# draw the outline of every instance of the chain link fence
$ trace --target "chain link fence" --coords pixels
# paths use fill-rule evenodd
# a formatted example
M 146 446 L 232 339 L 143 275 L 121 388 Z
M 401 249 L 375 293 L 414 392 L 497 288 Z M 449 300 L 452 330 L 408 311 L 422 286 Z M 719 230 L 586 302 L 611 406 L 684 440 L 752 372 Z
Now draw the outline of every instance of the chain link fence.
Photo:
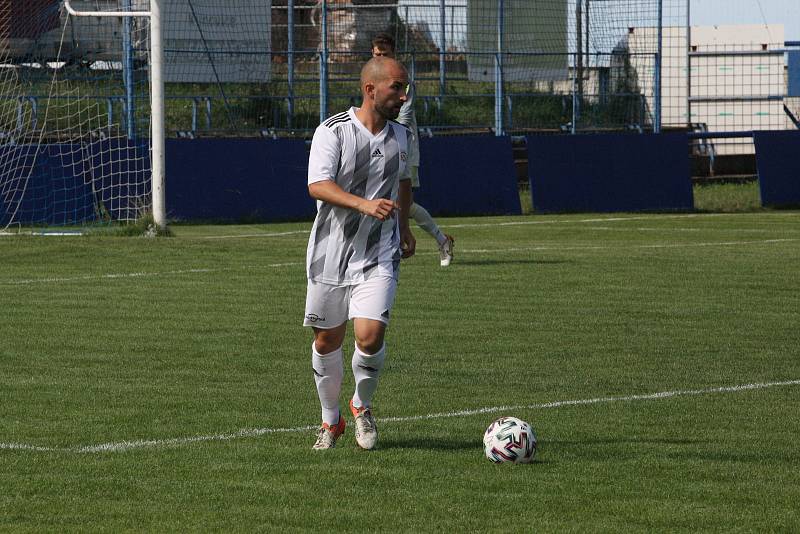
M 397 40 L 399 58 L 405 63 L 418 90 L 415 103 L 418 123 L 423 133 L 477 131 L 512 134 L 533 131 L 565 132 L 691 130 L 702 132 L 795 128 L 790 111 L 797 117 L 797 99 L 788 93 L 789 63 L 781 27 L 754 27 L 747 32 L 690 26 L 691 0 L 174 0 L 164 3 L 167 131 L 170 136 L 306 136 L 327 116 L 360 102 L 357 74 L 370 55 L 370 40 L 378 32 L 388 32 Z M 47 62 L 60 49 L 73 79 L 81 76 L 113 123 L 134 124 L 136 131 L 147 131 L 146 96 L 118 87 L 146 85 L 147 38 L 137 39 L 137 27 L 128 28 L 118 19 L 76 21 L 68 35 L 62 35 L 64 13 L 57 0 L 36 0 L 23 10 L 10 10 L 5 17 L 50 20 L 47 31 L 23 33 L 11 40 L 9 64 L 29 67 L 31 94 L 4 95 L 5 106 L 35 114 L 47 91 L 48 68 L 64 68 Z M 73 0 L 82 9 L 145 9 L 149 0 Z M 118 77 L 121 83 L 109 85 L 95 83 L 101 71 L 104 79 Z M 132 58 L 127 68 L 120 56 Z

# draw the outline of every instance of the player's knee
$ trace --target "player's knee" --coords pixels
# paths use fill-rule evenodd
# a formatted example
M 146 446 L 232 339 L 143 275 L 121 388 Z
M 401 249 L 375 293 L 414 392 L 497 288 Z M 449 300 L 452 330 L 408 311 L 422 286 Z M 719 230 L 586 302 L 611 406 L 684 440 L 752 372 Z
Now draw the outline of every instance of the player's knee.
M 331 330 L 326 330 L 320 329 L 315 331 L 315 350 L 320 354 L 328 354 L 337 350 L 342 346 L 344 335 L 343 333 L 339 333 L 337 329 Z
M 360 332 L 355 335 L 356 339 L 356 343 L 360 351 L 368 355 L 376 354 L 380 351 L 384 343 L 384 329 L 371 329 L 365 332 Z

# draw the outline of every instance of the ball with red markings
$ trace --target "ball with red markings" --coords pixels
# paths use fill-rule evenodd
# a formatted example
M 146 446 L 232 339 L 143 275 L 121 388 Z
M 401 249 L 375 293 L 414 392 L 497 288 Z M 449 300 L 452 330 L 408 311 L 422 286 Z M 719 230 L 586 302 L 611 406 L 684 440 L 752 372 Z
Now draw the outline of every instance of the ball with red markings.
M 491 461 L 497 463 L 507 462 L 521 464 L 532 462 L 536 453 L 537 441 L 533 428 L 526 422 L 514 417 L 501 417 L 490 424 L 483 437 L 485 455 Z

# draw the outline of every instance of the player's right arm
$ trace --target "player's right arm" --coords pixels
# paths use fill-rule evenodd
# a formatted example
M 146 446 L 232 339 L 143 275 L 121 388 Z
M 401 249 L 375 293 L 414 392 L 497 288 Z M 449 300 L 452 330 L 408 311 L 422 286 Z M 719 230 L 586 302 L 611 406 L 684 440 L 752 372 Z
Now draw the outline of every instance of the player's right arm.
M 336 183 L 327 179 L 309 184 L 309 194 L 314 199 L 333 204 L 337 206 L 358 211 L 362 213 L 373 217 L 381 221 L 387 220 L 394 212 L 398 207 L 396 203 L 388 199 L 382 198 L 371 200 L 346 192 Z
M 371 200 L 344 191 L 335 181 L 337 176 L 341 154 L 341 141 L 334 131 L 324 125 L 320 125 L 315 132 L 312 142 L 308 173 L 308 187 L 310 196 L 319 201 L 330 203 L 337 206 L 358 211 L 382 221 L 388 219 L 397 208 L 397 204 L 391 200 L 382 198 Z

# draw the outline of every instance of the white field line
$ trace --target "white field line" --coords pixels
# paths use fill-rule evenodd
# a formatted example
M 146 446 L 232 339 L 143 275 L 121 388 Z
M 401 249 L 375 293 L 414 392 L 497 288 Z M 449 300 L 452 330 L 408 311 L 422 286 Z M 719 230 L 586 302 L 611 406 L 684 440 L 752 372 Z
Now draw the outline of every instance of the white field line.
M 573 220 L 535 220 L 480 223 L 448 224 L 440 225 L 440 228 L 483 228 L 538 225 L 566 225 L 573 224 L 580 225 L 596 223 L 667 219 L 700 218 L 720 217 L 728 214 L 684 214 L 653 216 L 614 217 L 581 219 Z M 716 228 L 706 229 L 684 228 L 651 228 L 645 227 L 629 228 L 590 226 L 589 230 L 624 231 L 687 232 L 697 232 L 706 231 L 764 233 L 773 231 L 768 229 L 736 229 Z M 218 236 L 199 236 L 195 239 L 216 240 L 246 238 L 267 238 L 300 235 L 307 236 L 310 230 L 298 230 L 294 231 L 222 235 Z M 187 235 L 188 239 L 194 238 Z
M 564 224 L 607 222 L 617 222 L 643 220 L 674 219 L 678 218 L 719 217 L 727 214 L 677 214 L 673 215 L 661 215 L 621 217 L 610 217 L 568 220 L 535 220 L 480 223 L 446 224 L 440 225 L 441 228 L 470 228 L 491 227 Z M 311 229 L 304 230 L 268 233 L 270 232 L 258 233 L 205 236 L 187 236 L 188 239 L 194 238 L 201 239 L 225 239 L 248 238 L 279 237 L 304 234 L 308 235 Z
M 800 237 L 783 239 L 691 243 L 653 244 L 626 246 L 543 246 L 519 247 L 500 249 L 458 249 L 458 254 L 481 254 L 544 251 L 576 251 L 609 250 L 658 249 L 727 246 L 737 246 L 767 244 L 774 244 L 800 241 Z M 93 280 L 100 280 L 153 277 L 190 274 L 200 274 L 231 271 L 236 270 L 232 268 L 219 269 L 201 268 L 158 272 L 144 272 L 116 273 L 70 277 L 44 278 L 0 281 L 0 286 L 27 285 L 47 283 L 58 283 Z M 303 262 L 284 262 L 258 266 L 269 268 L 298 267 L 306 264 Z M 416 255 L 439 255 L 438 251 L 422 252 Z
M 308 235 L 311 230 L 300 230 L 296 231 L 276 232 L 271 233 L 267 232 L 263 233 L 237 234 L 225 235 L 203 236 L 196 237 L 199 239 L 209 239 L 207 240 L 224 239 L 249 238 L 280 237 L 298 235 Z M 187 238 L 192 238 L 192 236 L 187 236 Z
M 582 219 L 572 219 L 521 221 L 495 222 L 483 223 L 446 224 L 440 225 L 443 228 L 468 228 L 502 226 L 541 225 L 554 225 L 584 223 L 619 222 L 647 220 L 713 218 L 729 216 L 737 216 L 737 214 L 715 213 L 696 213 L 692 214 L 651 215 L 620 217 L 598 217 Z M 797 213 L 758 213 L 759 216 L 778 218 L 796 219 Z
M 104 279 L 116 279 L 150 277 L 187 274 L 208 273 L 221 271 L 221 269 L 212 269 L 197 268 L 191 269 L 158 272 L 142 272 L 120 273 L 113 273 L 97 275 L 85 275 L 74 277 L 45 278 L 4 281 L 0 282 L 0 285 L 25 285 L 41 283 L 54 283 L 91 280 Z
M 473 228 L 503 226 L 549 225 L 554 225 L 584 223 L 613 222 L 620 222 L 644 220 L 652 220 L 675 219 L 694 218 L 717 217 L 726 214 L 676 214 L 674 215 L 665 215 L 618 217 L 598 217 L 582 219 L 517 221 L 482 223 L 445 224 L 440 227 L 447 228 Z
M 645 249 L 688 248 L 696 247 L 729 246 L 737 246 L 763 244 L 771 244 L 800 241 L 800 238 L 788 238 L 786 239 L 775 239 L 740 241 L 708 242 L 694 243 L 673 243 L 620 246 L 544 246 L 520 247 L 501 249 L 457 249 L 457 253 L 472 253 L 476 254 L 499 253 L 554 250 L 552 251 L 565 251 L 576 250 L 580 251 L 599 250 L 622 250 Z M 437 252 L 429 254 L 439 254 Z
M 231 271 L 235 269 L 229 268 L 221 269 L 199 268 L 159 272 L 145 272 L 117 273 L 93 275 L 86 275 L 74 277 L 47 278 L 0 281 L 0 285 L 27 285 L 45 283 L 55 283 L 94 280 L 137 278 L 146 277 L 144 278 L 176 275 L 213 273 Z M 282 263 L 268 264 L 262 267 L 272 268 L 291 267 L 305 265 L 305 262 L 286 262 Z
M 478 415 L 525 410 L 540 410 L 574 406 L 670 399 L 676 397 L 731 393 L 779 387 L 795 386 L 800 385 L 800 380 L 781 381 L 687 390 L 677 390 L 635 395 L 600 397 L 586 399 L 566 400 L 535 404 L 486 407 L 449 412 L 444 412 L 410 416 L 378 418 L 381 423 L 410 423 L 428 420 L 467 417 Z M 232 440 L 257 437 L 272 434 L 310 432 L 318 427 L 309 425 L 298 427 L 243 429 L 233 433 L 164 439 L 123 441 L 65 448 L 36 446 L 19 443 L 0 443 L 0 450 L 20 450 L 36 452 L 86 453 L 122 452 L 138 449 L 145 449 L 186 446 L 195 443 Z

